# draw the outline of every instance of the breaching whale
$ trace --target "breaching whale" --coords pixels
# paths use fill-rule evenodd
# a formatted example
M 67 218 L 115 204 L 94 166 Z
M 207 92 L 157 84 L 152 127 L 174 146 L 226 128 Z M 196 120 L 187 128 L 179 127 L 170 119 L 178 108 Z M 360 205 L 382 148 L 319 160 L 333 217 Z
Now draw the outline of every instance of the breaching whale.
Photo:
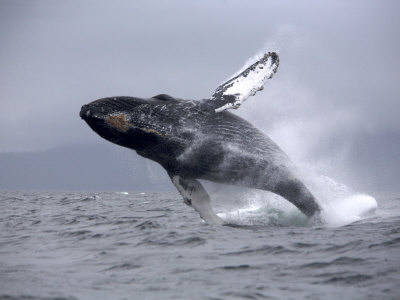
M 248 122 L 226 109 L 237 108 L 250 96 L 263 89 L 264 84 L 275 74 L 280 63 L 277 53 L 269 52 L 242 72 L 220 85 L 209 99 L 197 100 L 185 100 L 162 94 L 146 99 L 124 96 L 103 98 L 82 106 L 80 115 L 95 132 L 108 141 L 135 150 L 140 155 L 159 163 L 167 172 L 173 183 L 182 196 L 185 203 L 193 207 L 206 222 L 220 224 L 224 221 L 213 212 L 208 194 L 199 180 L 204 180 L 270 191 L 281 196 L 291 202 L 309 218 L 321 210 L 312 194 L 295 174 L 291 161 L 283 151 L 267 136 Z

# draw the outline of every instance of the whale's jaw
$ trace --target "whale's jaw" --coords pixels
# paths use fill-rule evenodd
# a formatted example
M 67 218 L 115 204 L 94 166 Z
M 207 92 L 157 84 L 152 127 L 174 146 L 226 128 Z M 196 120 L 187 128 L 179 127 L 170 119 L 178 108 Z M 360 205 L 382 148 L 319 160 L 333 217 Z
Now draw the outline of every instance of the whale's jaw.
M 166 124 L 165 111 L 165 105 L 174 101 L 173 97 L 167 98 L 163 94 L 156 98 L 142 99 L 142 98 L 119 96 L 121 97 L 109 97 L 96 100 L 82 106 L 79 114 L 81 118 L 88 124 L 90 128 L 103 138 L 113 143 L 138 151 L 142 151 L 146 149 L 153 154 L 152 150 L 161 145 L 166 149 L 167 141 L 173 137 L 166 129 L 171 127 L 171 123 Z M 152 155 L 152 159 L 158 159 Z

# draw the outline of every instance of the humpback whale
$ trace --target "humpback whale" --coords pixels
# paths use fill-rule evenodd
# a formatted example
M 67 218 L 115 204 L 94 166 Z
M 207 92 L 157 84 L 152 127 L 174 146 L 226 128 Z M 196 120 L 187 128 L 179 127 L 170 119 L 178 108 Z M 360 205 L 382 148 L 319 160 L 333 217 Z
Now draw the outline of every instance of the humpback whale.
M 135 150 L 139 155 L 159 163 L 167 172 L 172 182 L 182 196 L 185 203 L 193 207 L 207 223 L 223 224 L 223 220 L 213 212 L 209 195 L 199 180 L 203 180 L 270 191 L 288 200 L 307 216 L 311 217 L 321 210 L 312 194 L 296 175 L 292 163 L 288 157 L 269 137 L 245 120 L 227 110 L 236 109 L 249 97 L 263 89 L 264 85 L 277 71 L 279 64 L 279 56 L 274 52 L 268 52 L 260 59 L 235 76 L 219 86 L 210 98 L 201 100 L 184 100 L 164 94 L 145 99 L 141 98 L 123 96 L 103 98 L 82 106 L 80 116 L 99 136 L 115 144 Z

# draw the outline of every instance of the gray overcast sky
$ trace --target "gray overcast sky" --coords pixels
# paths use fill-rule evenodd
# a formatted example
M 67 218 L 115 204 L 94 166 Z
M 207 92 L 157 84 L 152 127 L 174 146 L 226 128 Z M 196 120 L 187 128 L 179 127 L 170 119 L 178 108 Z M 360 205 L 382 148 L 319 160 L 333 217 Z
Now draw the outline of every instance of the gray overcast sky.
M 162 92 L 184 98 L 205 98 L 211 95 L 214 89 L 236 71 L 251 57 L 260 51 L 279 50 L 281 62 L 277 75 L 267 85 L 264 91 L 246 102 L 237 113 L 251 121 L 270 135 L 296 160 L 314 159 L 340 156 L 362 137 L 369 138 L 369 148 L 379 148 L 383 136 L 398 146 L 400 134 L 399 102 L 400 88 L 400 34 L 399 1 L 393 1 L 179 1 L 98 1 L 36 1 L 0 0 L 0 91 L 0 152 L 40 150 L 72 144 L 97 143 L 99 139 L 78 116 L 81 105 L 105 96 L 126 95 L 148 97 Z

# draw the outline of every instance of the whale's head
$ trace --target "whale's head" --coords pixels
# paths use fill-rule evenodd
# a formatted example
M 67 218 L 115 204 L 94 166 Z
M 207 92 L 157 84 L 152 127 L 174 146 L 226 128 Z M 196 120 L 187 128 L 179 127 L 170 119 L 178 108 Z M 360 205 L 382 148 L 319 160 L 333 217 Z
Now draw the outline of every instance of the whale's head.
M 98 134 L 105 139 L 116 144 L 136 150 L 142 150 L 149 147 L 154 147 L 160 144 L 164 144 L 171 139 L 171 135 L 176 119 L 171 112 L 171 106 L 175 109 L 179 106 L 180 101 L 167 95 L 159 95 L 152 98 L 146 99 L 131 97 L 110 97 L 97 100 L 82 106 L 80 113 L 80 117 Z

